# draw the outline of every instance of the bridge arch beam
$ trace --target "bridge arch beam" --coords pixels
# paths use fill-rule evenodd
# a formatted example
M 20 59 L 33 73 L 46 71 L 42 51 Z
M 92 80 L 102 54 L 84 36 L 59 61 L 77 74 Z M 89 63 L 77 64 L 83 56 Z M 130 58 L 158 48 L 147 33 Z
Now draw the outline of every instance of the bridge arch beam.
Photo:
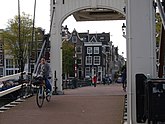
M 89 8 L 103 8 L 112 9 L 124 15 L 125 14 L 124 12 L 125 2 L 120 0 L 65 0 L 63 4 L 63 1 L 61 0 L 55 0 L 57 1 L 51 0 L 51 17 L 53 13 L 53 9 L 55 9 L 53 23 L 52 22 L 51 39 L 50 37 L 51 43 L 51 47 L 50 56 L 51 60 L 50 60 L 53 74 L 56 70 L 57 84 L 57 90 L 58 92 L 62 92 L 62 51 L 61 46 L 62 46 L 61 27 L 63 22 L 68 16 L 77 11 Z
M 77 11 L 88 8 L 103 8 L 112 9 L 124 15 L 125 15 L 123 9 L 126 5 L 126 12 L 127 34 L 126 38 L 127 48 L 127 59 L 128 89 L 127 93 L 128 97 L 128 124 L 137 124 L 136 113 L 136 89 L 135 74 L 142 73 L 146 75 L 149 74 L 153 77 L 156 77 L 156 56 L 155 52 L 156 48 L 155 39 L 155 11 L 153 5 L 153 0 L 55 0 L 51 0 L 51 16 L 53 12 L 53 8 L 55 8 L 54 18 L 53 21 L 51 35 L 51 49 L 50 56 L 51 60 L 50 62 L 53 74 L 56 72 L 57 82 L 57 92 L 62 93 L 62 48 L 61 50 L 62 43 L 61 30 L 61 26 L 65 18 L 71 14 Z

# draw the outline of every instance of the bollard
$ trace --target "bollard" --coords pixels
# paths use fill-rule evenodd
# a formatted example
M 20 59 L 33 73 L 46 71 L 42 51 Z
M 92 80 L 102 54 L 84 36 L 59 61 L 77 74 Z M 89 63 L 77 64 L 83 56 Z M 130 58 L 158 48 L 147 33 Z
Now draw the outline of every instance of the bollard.
M 53 86 L 54 89 L 52 94 L 55 95 L 57 95 L 57 81 L 56 74 L 56 70 L 54 73 L 54 88 Z

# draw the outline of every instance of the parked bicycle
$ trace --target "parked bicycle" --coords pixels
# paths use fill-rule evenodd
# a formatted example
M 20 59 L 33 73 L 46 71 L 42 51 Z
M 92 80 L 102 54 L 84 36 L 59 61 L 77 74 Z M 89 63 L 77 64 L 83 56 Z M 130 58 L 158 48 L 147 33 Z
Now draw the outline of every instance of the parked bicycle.
M 49 102 L 50 102 L 51 96 L 50 92 L 48 92 L 46 88 L 45 81 L 42 77 L 34 77 L 34 80 L 33 84 L 36 85 L 37 89 L 36 96 L 36 102 L 39 108 L 41 108 L 43 106 L 44 100 L 46 97 L 46 101 Z
M 34 95 L 34 89 L 32 85 L 32 74 L 30 73 L 28 73 L 27 77 L 25 79 L 21 79 L 21 78 L 18 80 L 19 84 L 22 84 L 21 93 L 20 92 L 20 97 L 26 98 Z

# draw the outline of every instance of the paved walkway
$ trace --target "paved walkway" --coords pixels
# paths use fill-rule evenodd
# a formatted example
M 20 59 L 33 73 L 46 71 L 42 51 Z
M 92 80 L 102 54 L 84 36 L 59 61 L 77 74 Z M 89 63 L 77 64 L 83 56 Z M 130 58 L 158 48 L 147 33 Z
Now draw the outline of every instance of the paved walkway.
M 124 98 L 125 92 L 122 91 L 121 85 L 117 84 L 113 84 L 109 85 L 99 85 L 96 87 L 85 87 L 81 88 L 64 90 L 64 95 L 54 95 L 49 103 L 45 102 L 42 108 L 38 108 L 35 101 L 35 97 L 32 97 L 23 102 L 16 106 L 2 113 L 0 113 L 0 124 L 122 124 L 123 118 L 124 102 Z

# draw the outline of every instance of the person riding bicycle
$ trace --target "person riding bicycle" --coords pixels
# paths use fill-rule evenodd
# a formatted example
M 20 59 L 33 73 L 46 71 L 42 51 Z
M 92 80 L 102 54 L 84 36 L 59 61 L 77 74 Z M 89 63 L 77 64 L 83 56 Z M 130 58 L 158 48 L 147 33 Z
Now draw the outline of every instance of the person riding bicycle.
M 37 76 L 40 76 L 44 78 L 45 79 L 45 83 L 47 91 L 47 93 L 51 93 L 52 89 L 52 88 L 51 84 L 49 80 L 51 76 L 50 77 L 51 73 L 51 70 L 49 65 L 46 61 L 45 58 L 41 58 L 41 61 L 38 66 L 36 73 Z

